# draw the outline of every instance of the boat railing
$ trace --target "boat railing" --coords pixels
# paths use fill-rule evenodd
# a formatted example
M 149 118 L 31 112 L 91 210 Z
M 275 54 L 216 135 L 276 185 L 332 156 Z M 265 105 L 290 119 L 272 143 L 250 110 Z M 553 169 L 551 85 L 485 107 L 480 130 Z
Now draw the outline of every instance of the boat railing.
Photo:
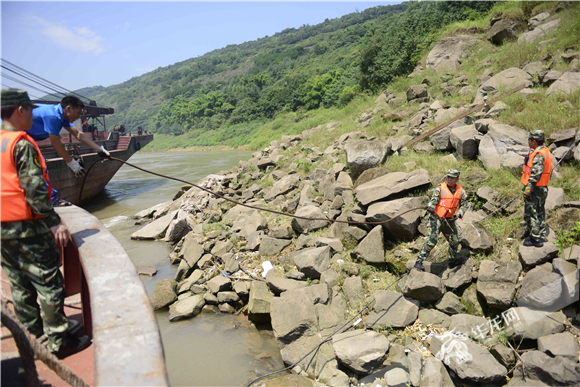
M 72 242 L 62 252 L 66 295 L 81 293 L 83 320 L 86 333 L 92 336 L 93 340 L 95 369 L 95 385 L 100 386 L 169 386 L 160 332 L 154 312 L 145 289 L 130 258 L 119 242 L 98 219 L 86 211 L 76 206 L 55 209 L 72 235 Z

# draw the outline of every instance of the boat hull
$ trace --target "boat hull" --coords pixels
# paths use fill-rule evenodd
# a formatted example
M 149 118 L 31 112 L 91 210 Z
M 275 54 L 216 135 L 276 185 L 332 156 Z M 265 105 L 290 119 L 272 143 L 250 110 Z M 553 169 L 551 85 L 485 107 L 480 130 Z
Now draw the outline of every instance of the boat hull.
M 62 158 L 47 159 L 47 167 L 52 186 L 58 191 L 58 198 L 71 202 L 76 205 L 81 205 L 89 201 L 102 191 L 122 165 L 122 163 L 112 160 L 104 160 L 97 153 L 81 154 L 82 163 L 87 170 L 95 163 L 86 178 L 83 186 L 83 181 L 84 177 L 76 177 Z M 118 143 L 121 144 L 121 139 L 125 138 L 124 144 L 116 149 L 109 151 L 112 157 L 126 161 L 141 148 L 153 140 L 153 135 L 143 135 L 139 136 L 121 136 Z M 131 140 L 126 141 L 127 137 Z M 80 196 L 81 192 L 82 185 L 82 196 Z

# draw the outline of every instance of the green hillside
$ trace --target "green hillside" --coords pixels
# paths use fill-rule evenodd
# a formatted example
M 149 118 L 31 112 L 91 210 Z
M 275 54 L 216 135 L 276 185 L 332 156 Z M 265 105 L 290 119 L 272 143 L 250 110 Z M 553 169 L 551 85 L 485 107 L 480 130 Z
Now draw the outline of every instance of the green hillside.
M 198 146 L 220 146 L 257 148 L 269 142 L 280 127 L 263 127 L 277 118 L 297 124 L 318 115 L 322 121 L 331 113 L 340 110 L 356 99 L 363 99 L 397 77 L 410 73 L 421 58 L 440 36 L 443 28 L 451 23 L 466 20 L 477 20 L 485 17 L 493 6 L 494 2 L 422 2 L 376 7 L 311 26 L 286 29 L 274 35 L 238 45 L 231 45 L 195 58 L 158 69 L 120 84 L 108 87 L 100 86 L 82 89 L 77 92 L 97 101 L 99 105 L 115 107 L 115 115 L 106 121 L 111 125 L 122 123 L 133 132 L 139 126 L 160 135 L 148 148 L 159 149 Z

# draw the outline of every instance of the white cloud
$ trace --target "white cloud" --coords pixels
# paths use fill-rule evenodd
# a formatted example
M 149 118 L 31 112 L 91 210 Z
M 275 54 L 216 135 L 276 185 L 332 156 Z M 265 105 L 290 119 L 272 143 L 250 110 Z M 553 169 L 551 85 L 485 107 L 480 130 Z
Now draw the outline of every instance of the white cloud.
M 38 27 L 41 33 L 63 48 L 79 52 L 91 52 L 95 55 L 98 55 L 104 51 L 101 41 L 104 39 L 85 26 L 80 28 L 76 27 L 70 28 L 52 23 L 36 16 L 29 17 Z

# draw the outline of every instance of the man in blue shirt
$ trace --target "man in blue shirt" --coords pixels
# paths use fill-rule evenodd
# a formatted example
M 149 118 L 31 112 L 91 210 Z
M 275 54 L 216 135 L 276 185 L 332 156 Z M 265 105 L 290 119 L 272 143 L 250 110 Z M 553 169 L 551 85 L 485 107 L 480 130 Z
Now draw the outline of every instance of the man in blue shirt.
M 69 95 L 64 97 L 58 105 L 46 105 L 38 104 L 39 107 L 33 111 L 33 123 L 31 128 L 27 133 L 36 141 L 41 141 L 49 138 L 58 155 L 64 159 L 68 166 L 77 177 L 83 176 L 84 170 L 78 162 L 69 155 L 61 141 L 59 133 L 62 127 L 69 132 L 78 140 L 85 145 L 96 151 L 102 157 L 110 157 L 109 153 L 103 146 L 99 146 L 83 133 L 73 126 L 72 122 L 78 119 L 81 115 L 85 104 L 78 97 Z M 51 197 L 54 202 L 57 198 L 57 191 L 53 189 Z

